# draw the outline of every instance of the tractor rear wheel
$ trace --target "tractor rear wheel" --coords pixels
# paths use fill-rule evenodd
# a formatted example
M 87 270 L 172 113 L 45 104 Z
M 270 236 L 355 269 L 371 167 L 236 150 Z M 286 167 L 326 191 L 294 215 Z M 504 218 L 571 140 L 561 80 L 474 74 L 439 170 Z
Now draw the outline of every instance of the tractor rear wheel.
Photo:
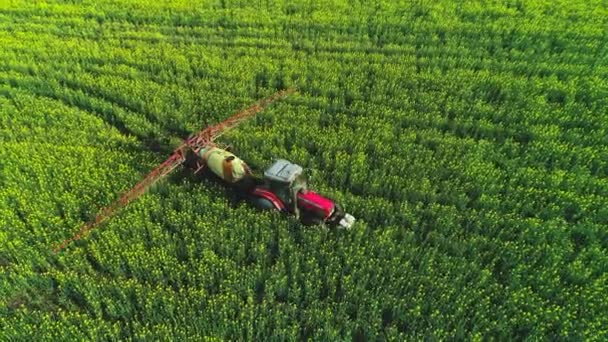
M 260 210 L 266 211 L 267 210 L 278 210 L 273 203 L 269 200 L 265 198 L 257 196 L 252 196 L 251 201 L 254 207 Z

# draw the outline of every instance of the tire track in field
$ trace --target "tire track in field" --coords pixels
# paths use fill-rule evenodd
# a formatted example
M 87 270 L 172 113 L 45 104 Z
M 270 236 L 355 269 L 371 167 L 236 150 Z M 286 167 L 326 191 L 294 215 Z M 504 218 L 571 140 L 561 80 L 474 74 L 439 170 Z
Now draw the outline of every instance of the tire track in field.
M 330 60 L 339 61 L 360 62 L 359 56 L 349 57 L 348 54 L 362 53 L 366 55 L 380 55 L 392 64 L 411 66 L 421 69 L 433 66 L 440 69 L 452 71 L 456 70 L 473 72 L 484 71 L 506 75 L 523 80 L 538 79 L 546 79 L 556 75 L 570 79 L 585 74 L 590 74 L 593 70 L 587 68 L 585 64 L 562 62 L 557 62 L 550 65 L 531 65 L 523 59 L 515 57 L 510 57 L 509 62 L 498 62 L 493 59 L 485 61 L 482 54 L 475 54 L 470 49 L 471 54 L 467 54 L 460 51 L 451 52 L 443 50 L 434 51 L 427 49 L 404 49 L 368 47 L 351 47 L 329 46 L 299 47 L 290 42 L 283 44 L 236 41 L 231 41 L 206 39 L 188 42 L 225 49 L 232 49 L 236 51 L 247 50 L 262 51 L 277 51 L 306 52 L 311 58 L 322 59 L 328 56 Z M 166 42 L 179 48 L 181 42 L 175 42 L 170 39 L 133 37 L 119 38 L 124 41 L 143 41 L 151 43 Z M 59 35 L 51 33 L 44 34 L 65 38 L 88 40 L 78 35 Z M 284 54 L 273 56 L 267 53 L 261 53 L 266 58 L 274 58 L 278 60 L 285 58 Z M 454 65 L 444 64 L 444 60 L 452 58 Z M 608 75 L 608 68 L 605 73 L 599 73 L 600 77 Z M 151 72 L 138 66 L 137 69 L 146 72 Z M 404 60 L 409 62 L 405 65 Z M 466 57 L 471 57 L 470 61 Z
M 69 18 L 84 19 L 85 23 L 90 22 L 90 25 L 83 25 L 78 21 L 77 26 L 72 23 L 58 23 L 66 25 L 68 29 L 96 27 L 118 33 L 118 35 L 107 35 L 87 36 L 62 33 L 63 26 L 55 26 L 56 32 L 30 30 L 25 32 L 46 33 L 99 40 L 107 38 L 158 39 L 162 38 L 153 38 L 137 37 L 143 33 L 148 34 L 158 34 L 166 40 L 191 41 L 203 41 L 211 35 L 218 36 L 222 41 L 243 38 L 253 38 L 267 41 L 279 39 L 283 39 L 291 44 L 298 40 L 315 43 L 311 38 L 320 39 L 333 38 L 334 43 L 353 43 L 357 45 L 364 44 L 371 45 L 360 49 L 369 49 L 389 51 L 384 47 L 378 47 L 372 38 L 353 40 L 353 35 L 348 33 L 348 27 L 339 27 L 316 24 L 280 23 L 271 26 L 254 23 L 240 25 L 237 29 L 232 28 L 222 31 L 217 31 L 218 23 L 214 21 L 200 25 L 188 25 L 181 32 L 175 26 L 149 23 L 143 26 L 138 26 L 133 24 L 127 25 L 127 29 L 140 28 L 134 31 L 125 31 L 123 26 L 100 25 L 97 21 L 82 16 L 70 15 Z M 422 44 L 427 45 L 429 39 L 420 39 L 420 37 L 430 37 L 439 31 L 444 32 L 442 27 L 414 31 L 411 27 L 404 31 L 405 26 L 384 23 L 381 28 L 390 32 L 400 32 L 397 41 L 388 40 L 387 43 L 402 47 L 417 47 Z M 508 43 L 516 36 L 523 36 L 534 42 L 545 42 L 554 36 L 552 32 L 528 31 L 521 30 L 507 33 L 489 26 L 483 35 L 493 38 L 487 41 Z M 475 28 L 462 22 L 460 27 L 446 31 L 452 36 L 461 37 L 463 42 L 478 41 L 479 33 Z M 599 42 L 603 41 L 604 36 L 589 33 L 571 32 L 562 37 L 566 41 Z M 543 62 L 552 57 L 563 57 L 563 53 L 555 53 L 548 55 L 542 53 L 518 57 L 510 55 L 510 60 L 519 60 L 527 62 Z M 463 55 L 468 56 L 465 52 L 481 51 L 480 57 L 485 58 L 492 57 L 493 52 L 487 50 L 495 45 L 474 45 L 474 50 L 466 48 L 456 52 L 458 57 Z M 35 18 L 47 28 L 51 25 L 57 25 L 58 21 L 46 20 L 47 17 Z M 603 48 L 599 47 L 596 51 L 590 51 L 585 55 L 594 56 Z M 205 28 L 210 32 L 198 32 L 191 28 Z M 259 29 L 253 33 L 247 30 L 251 28 Z M 107 20 L 119 24 L 123 22 Z M 580 48 L 586 48 L 586 44 L 582 44 Z M 274 29 L 271 34 L 267 29 Z M 531 56 L 537 59 L 530 60 Z M 311 32 L 318 33 L 313 36 Z
M 404 115 L 399 118 L 398 126 L 402 129 L 408 128 L 419 129 L 436 129 L 447 136 L 452 136 L 459 139 L 471 139 L 475 141 L 485 140 L 490 141 L 495 144 L 501 144 L 506 140 L 510 138 L 516 140 L 518 135 L 515 130 L 507 128 L 502 128 L 498 126 L 492 126 L 492 133 L 500 132 L 500 138 L 494 134 L 484 134 L 482 133 L 476 134 L 467 127 L 454 121 L 454 127 L 450 127 L 447 119 L 439 120 L 439 117 L 433 118 L 438 120 L 430 120 Z M 354 118 L 363 117 L 369 112 L 366 108 L 359 109 L 353 108 L 341 104 L 336 107 L 337 111 L 345 113 Z M 327 109 L 324 105 L 302 96 L 300 99 L 293 99 L 291 102 L 297 105 L 303 105 L 309 108 L 320 110 Z M 405 108 L 375 101 L 368 101 L 365 103 L 376 106 L 381 109 L 383 108 L 399 112 L 403 112 Z M 378 120 L 395 125 L 395 121 L 389 121 L 378 119 Z M 355 122 L 349 124 L 356 128 Z M 459 132 L 458 128 L 462 128 Z
M 118 115 L 112 107 L 115 105 L 120 108 L 120 105 L 98 98 L 94 98 L 102 104 L 107 104 L 110 111 L 101 108 L 90 102 L 86 106 L 76 99 L 78 88 L 62 87 L 73 93 L 72 96 L 45 89 L 48 84 L 34 79 L 28 81 L 24 81 L 9 77 L 4 77 L 0 74 L 0 82 L 9 86 L 27 91 L 34 95 L 48 98 L 61 103 L 68 107 L 72 107 L 95 116 L 101 119 L 110 126 L 116 128 L 122 135 L 136 137 L 140 143 L 144 145 L 147 151 L 148 150 L 165 155 L 171 154 L 172 150 L 168 142 L 160 139 L 151 135 L 145 135 L 134 130 Z M 125 109 L 121 109 L 128 115 L 129 111 L 125 111 Z M 89 94 L 83 93 L 89 97 L 94 97 Z
M 170 142 L 166 139 L 156 136 L 155 129 L 144 134 L 135 130 L 122 118 L 126 115 L 134 115 L 146 120 L 147 117 L 137 115 L 138 111 L 107 98 L 94 95 L 86 91 L 88 87 L 82 87 L 76 82 L 69 82 L 63 83 L 47 74 L 45 79 L 52 82 L 68 93 L 62 93 L 55 90 L 52 83 L 41 81 L 37 76 L 24 71 L 8 69 L 10 72 L 26 76 L 30 80 L 18 79 L 9 75 L 0 75 L 0 82 L 13 87 L 22 89 L 31 93 L 58 101 L 69 107 L 73 107 L 100 118 L 109 125 L 115 128 L 124 135 L 135 137 L 150 150 L 167 155 L 173 151 Z M 179 130 L 163 128 L 174 138 L 185 138 L 193 131 Z M 221 94 L 236 97 L 243 94 L 235 93 L 229 90 Z M 152 126 L 165 127 L 158 121 L 152 121 L 146 121 Z M 118 108 L 123 114 L 117 113 L 114 107 Z M 94 99 L 104 107 L 89 100 Z M 82 100 L 88 102 L 83 105 Z M 197 129 L 204 125 L 199 124 Z M 240 106 L 233 109 L 237 111 Z
M 16 135 L 11 129 L 14 125 L 10 117 L 8 121 L 0 120 L 0 143 L 23 143 L 27 141 L 33 145 L 38 144 L 51 144 L 54 146 L 66 146 L 62 133 L 66 130 L 78 130 L 80 127 L 76 121 L 70 123 L 70 125 L 54 125 L 58 122 L 52 121 L 43 122 L 43 125 L 25 126 L 29 131 L 42 130 L 46 133 L 51 133 L 50 138 L 37 135 L 31 135 L 25 136 L 18 131 Z M 69 106 L 65 103 L 50 97 L 36 94 L 22 88 L 16 88 L 4 84 L 0 84 L 0 97 L 5 98 L 11 101 L 11 105 L 14 109 L 14 114 L 20 113 L 22 106 L 19 100 L 24 96 L 33 103 L 42 103 L 54 106 L 61 104 L 60 108 L 70 110 L 73 115 L 85 116 L 90 117 L 90 113 L 85 111 L 84 115 L 74 106 Z M 99 144 L 107 142 L 100 137 L 87 137 L 86 140 L 78 140 L 77 146 L 88 147 L 99 147 Z M 122 140 L 114 142 L 112 145 L 107 145 L 113 148 L 120 148 L 124 146 L 134 147 L 129 141 Z M 86 121 L 99 124 L 98 118 L 105 122 L 102 118 L 94 117 L 93 121 Z M 94 129 L 100 129 L 96 125 Z M 19 118 L 17 122 L 22 123 Z M 6 131 L 6 135 L 2 134 Z M 46 125 L 51 124 L 51 126 Z
M 428 121 L 405 117 L 401 125 L 411 126 L 419 128 L 436 128 L 450 135 L 465 139 L 467 138 L 471 138 L 475 140 L 488 139 L 497 143 L 499 143 L 510 137 L 517 140 L 517 133 L 504 135 L 503 132 L 508 132 L 508 129 L 501 129 L 500 139 L 497 139 L 495 132 L 491 131 L 489 135 L 472 132 L 471 127 L 459 125 L 456 120 L 452 127 L 446 122 L 436 124 Z M 115 126 L 118 125 L 118 129 L 125 133 L 126 126 L 121 122 L 117 122 L 115 117 L 110 124 Z M 346 108 L 340 107 L 341 110 L 355 116 L 359 116 L 363 113 L 357 113 Z M 148 142 L 149 147 L 154 150 L 159 150 L 160 143 Z M 72 89 L 78 89 L 78 82 L 72 84 Z M 140 140 L 145 141 L 141 136 L 137 136 Z M 132 131 L 128 134 L 135 135 Z M 498 129 L 495 127 L 491 127 L 491 129 Z M 134 110 L 131 108 L 126 108 L 129 110 Z M 395 109 L 399 109 L 401 108 L 393 107 Z
M 101 93 L 96 96 L 105 99 L 109 98 L 113 102 L 134 112 L 144 114 L 149 122 L 162 124 L 153 114 L 129 104 L 123 99 L 117 99 L 115 95 L 109 94 L 105 89 L 89 85 L 83 85 L 77 81 L 79 74 L 88 74 L 94 78 L 98 76 L 129 81 L 149 83 L 159 89 L 168 86 L 174 87 L 178 85 L 185 89 L 190 89 L 193 82 L 198 85 L 202 81 L 203 88 L 197 87 L 197 91 L 209 91 L 214 94 L 220 93 L 232 98 L 247 98 L 253 101 L 254 97 L 248 96 L 253 90 L 253 77 L 251 82 L 246 80 L 245 87 L 250 89 L 245 89 L 245 93 L 236 88 L 229 85 L 231 79 L 235 82 L 244 80 L 235 75 L 231 77 L 221 77 L 219 72 L 200 72 L 193 68 L 190 73 L 177 73 L 176 82 L 169 81 L 166 77 L 156 76 L 149 66 L 144 68 L 143 65 L 122 60 L 119 55 L 112 59 L 104 60 L 98 57 L 91 57 L 91 63 L 83 63 L 82 58 L 69 58 L 56 65 L 52 71 L 47 68 L 59 61 L 51 56 L 39 58 L 34 51 L 20 51 L 14 56 L 29 56 L 28 64 L 22 65 L 6 64 L 5 69 L 30 75 L 50 77 L 62 82 L 70 82 L 72 87 L 82 88 L 90 92 Z M 183 127 L 165 127 L 171 134 L 185 137 L 190 131 Z M 123 65 L 133 69 L 134 74 L 115 72 L 105 69 Z M 32 61 L 37 67 L 46 66 L 46 68 L 38 72 L 28 69 Z M 214 82 L 220 85 L 220 88 L 213 86 Z M 75 63 L 64 63 L 71 60 Z M 196 77 L 200 73 L 205 76 Z M 68 75 L 73 79 L 68 79 Z M 200 126 L 196 124 L 196 129 Z
M 327 53 L 337 60 L 344 60 L 344 54 L 361 52 L 367 54 L 378 54 L 387 58 L 394 57 L 397 61 L 402 60 L 404 56 L 412 58 L 417 61 L 427 57 L 428 62 L 417 67 L 436 66 L 453 70 L 482 70 L 507 73 L 512 76 L 528 79 L 534 77 L 542 79 L 556 75 L 560 75 L 571 78 L 582 74 L 573 70 L 584 68 L 585 64 L 565 62 L 552 63 L 550 67 L 546 65 L 539 68 L 537 63 L 530 67 L 529 56 L 509 56 L 508 63 L 500 62 L 490 59 L 491 64 L 482 63 L 484 59 L 491 57 L 485 50 L 456 50 L 444 49 L 434 50 L 426 48 L 422 49 L 416 48 L 417 44 L 399 45 L 403 48 L 392 48 L 369 46 L 327 46 L 299 47 L 286 36 L 287 41 L 283 44 L 265 43 L 267 38 L 262 36 L 258 42 L 228 41 L 220 34 L 220 39 L 197 38 L 193 40 L 175 41 L 176 36 L 147 37 L 140 37 L 136 35 L 140 31 L 131 31 L 135 35 L 126 37 L 120 35 L 128 34 L 123 32 L 115 36 L 105 36 L 101 38 L 117 39 L 127 41 L 167 42 L 179 47 L 181 42 L 187 42 L 204 43 L 201 45 L 238 49 L 254 49 L 282 51 L 302 51 L 311 54 Z M 36 35 L 43 34 L 66 38 L 89 40 L 81 35 L 52 32 L 41 32 Z M 454 60 L 456 65 L 450 65 L 443 67 L 441 63 L 434 63 L 438 60 L 443 61 L 450 58 Z M 472 69 L 467 63 L 467 58 L 471 58 L 476 67 Z M 229 39 L 234 40 L 240 37 L 237 30 L 237 34 Z M 309 39 L 304 41 L 312 44 L 316 42 Z M 542 61 L 546 61 L 547 56 L 541 55 Z M 31 31 L 21 31 L 25 33 L 34 33 Z
M 474 127 L 461 126 L 466 130 L 462 132 L 455 131 L 448 125 L 449 121 L 431 121 L 409 116 L 400 117 L 401 125 L 405 124 L 407 129 L 414 132 L 422 129 L 435 130 L 442 135 L 440 139 L 431 138 L 430 141 L 436 141 L 438 145 L 449 146 L 448 140 L 451 138 L 461 141 L 469 139 L 476 142 L 483 140 L 490 142 L 497 147 L 502 145 L 506 140 L 510 139 L 517 140 L 518 132 L 513 129 L 503 128 L 499 126 L 493 126 L 493 129 L 500 130 L 502 138 L 495 137 L 491 130 L 486 136 L 483 134 L 476 134 L 472 131 Z M 523 171 L 526 167 L 530 167 L 535 170 L 549 174 L 556 174 L 560 172 L 568 172 L 568 170 L 557 168 L 550 168 L 545 165 L 530 165 L 517 167 Z M 316 109 L 323 109 L 324 107 L 306 97 L 301 97 L 297 99 L 291 99 L 290 103 L 294 105 L 302 105 Z M 345 108 L 341 110 L 352 115 L 358 118 L 368 112 L 364 109 L 356 110 Z M 599 175 L 591 174 L 588 177 L 591 182 L 600 185 L 603 178 Z M 345 127 L 355 133 L 357 128 L 363 125 L 348 125 Z M 420 143 L 427 148 L 433 150 L 432 146 L 428 146 L 428 142 L 424 141 Z M 580 196 L 587 193 L 583 191 L 573 191 Z M 601 191 L 596 193 L 594 190 L 593 194 L 602 195 Z M 535 138 L 541 141 L 546 140 L 543 138 Z M 585 148 L 585 145 L 577 145 L 578 147 Z M 384 121 L 390 125 L 392 121 Z M 408 182 L 405 177 L 402 182 Z M 523 147 L 525 144 L 519 144 Z M 400 136 L 397 132 L 396 136 Z
M 118 116 L 113 107 L 117 107 L 128 115 L 132 113 L 144 119 L 151 125 L 158 124 L 156 120 L 152 121 L 143 113 L 124 106 L 119 102 L 108 100 L 107 97 L 96 96 L 90 91 L 89 87 L 78 87 L 81 85 L 76 82 L 68 82 L 64 79 L 56 79 L 58 73 L 45 69 L 36 73 L 31 72 L 21 68 L 14 68 L 14 65 L 5 64 L 1 71 L 17 74 L 30 78 L 31 82 L 24 82 L 19 79 L 5 75 L 4 80 L 7 85 L 30 91 L 37 95 L 47 97 L 61 102 L 68 106 L 77 108 L 87 113 L 92 114 L 102 119 L 109 125 L 114 127 L 123 134 L 137 137 L 141 140 L 143 136 L 128 128 L 123 119 Z M 87 107 L 79 102 L 77 93 L 80 92 L 88 98 L 92 98 L 107 105 L 111 112 L 99 108 L 95 108 L 91 102 Z M 72 92 L 71 96 L 62 95 L 51 90 L 53 85 L 66 89 Z M 46 80 L 51 82 L 45 82 L 41 80 Z M 75 70 L 69 70 L 71 73 Z
M 97 87 L 93 85 L 82 83 L 78 80 L 78 75 L 73 75 L 73 78 L 68 78 L 61 74 L 55 74 L 51 76 L 63 87 L 69 88 L 75 91 L 81 90 L 88 96 L 97 99 L 101 101 L 108 102 L 128 112 L 139 114 L 147 121 L 154 125 L 159 127 L 170 136 L 174 136 L 182 138 L 186 138 L 189 133 L 185 128 L 170 126 L 163 122 L 151 112 L 144 108 L 144 104 L 136 105 L 129 103 L 127 98 L 123 98 L 120 94 L 116 94 L 116 92 L 109 91 L 102 87 Z M 81 76 L 88 73 L 81 72 Z M 125 78 L 121 77 L 120 79 L 129 80 Z M 95 76 L 89 72 L 88 75 Z M 102 72 L 98 75 L 105 75 Z M 162 88 L 161 84 L 158 88 Z M 150 83 L 156 83 L 152 81 Z
M 207 34 L 195 29 L 206 29 L 213 30 L 223 26 L 225 30 L 223 34 L 227 35 L 238 32 L 248 36 L 268 35 L 267 31 L 277 32 L 270 38 L 277 39 L 276 33 L 281 33 L 286 36 L 292 32 L 304 37 L 313 36 L 323 39 L 330 38 L 354 37 L 359 28 L 364 28 L 363 32 L 370 34 L 399 32 L 397 37 L 401 39 L 408 38 L 412 40 L 404 43 L 413 44 L 421 39 L 417 37 L 431 37 L 439 32 L 461 37 L 467 42 L 478 42 L 480 33 L 479 26 L 493 22 L 491 21 L 468 20 L 462 17 L 446 32 L 444 27 L 438 26 L 415 27 L 416 22 L 386 22 L 370 28 L 368 21 L 349 21 L 342 23 L 325 23 L 311 22 L 305 19 L 296 19 L 292 17 L 283 15 L 276 23 L 266 24 L 239 21 L 237 27 L 226 26 L 221 24 L 222 16 L 205 21 L 199 20 L 194 23 L 183 24 L 171 22 L 171 18 L 164 17 L 140 17 L 135 23 L 127 17 L 115 18 L 111 15 L 102 17 L 93 12 L 78 14 L 50 12 L 45 12 L 43 17 L 34 10 L 0 9 L 0 13 L 12 18 L 17 17 L 32 22 L 44 25 L 60 23 L 72 28 L 83 27 L 95 27 L 122 30 L 123 26 L 144 28 L 147 33 L 160 33 L 164 35 L 168 33 L 173 36 L 199 36 Z M 536 26 L 512 27 L 506 29 L 493 26 L 484 26 L 483 34 L 490 37 L 489 41 L 500 41 L 517 36 L 531 37 L 535 41 L 544 41 L 560 35 L 567 41 L 583 41 L 588 40 L 603 41 L 605 37 L 600 33 L 576 30 L 567 31 L 559 30 L 551 30 L 551 26 L 545 22 L 541 32 Z M 557 21 L 561 21 L 560 16 L 551 16 Z M 389 43 L 398 43 L 402 45 L 403 41 L 395 42 L 388 40 Z M 367 41 L 373 41 L 368 36 Z M 176 27 L 182 29 L 181 33 Z M 63 22 L 56 19 L 64 19 Z
M 199 69 L 190 68 L 191 73 L 184 73 L 180 71 L 176 73 L 177 77 L 170 79 L 156 75 L 161 69 L 156 67 L 152 68 L 149 64 L 132 62 L 124 59 L 119 55 L 114 56 L 110 59 L 104 59 L 97 57 L 82 56 L 70 57 L 59 60 L 60 56 L 49 55 L 42 57 L 36 54 L 38 51 L 15 49 L 7 48 L 15 53 L 14 58 L 21 56 L 25 56 L 29 57 L 28 62 L 33 62 L 38 66 L 44 66 L 48 68 L 51 63 L 52 67 L 58 69 L 72 73 L 76 77 L 83 70 L 99 76 L 109 76 L 119 78 L 125 80 L 149 82 L 161 87 L 169 85 L 173 86 L 177 85 L 188 87 L 192 85 L 188 82 L 207 81 L 213 82 L 217 80 L 218 85 L 220 80 L 226 84 L 242 81 L 244 80 L 237 75 L 222 75 L 217 71 L 203 71 Z M 134 70 L 137 75 L 132 75 L 110 70 L 104 70 L 104 67 L 119 67 L 124 66 Z M 26 70 L 30 65 L 19 65 L 20 70 Z M 58 70 L 54 72 L 44 69 L 44 72 L 51 74 L 57 74 Z M 70 64 L 64 63 L 68 61 L 74 62 Z M 60 60 L 64 64 L 57 64 Z M 235 91 L 232 95 L 239 95 Z M 16 65 L 12 64 L 13 69 Z
M 467 129 L 459 129 L 464 127 L 458 127 L 458 124 L 456 124 L 456 130 L 455 132 L 457 133 L 456 136 L 463 137 L 463 138 L 469 136 L 474 138 L 475 139 L 479 139 L 479 137 L 477 137 L 470 135 L 468 135 L 465 133 L 463 136 L 462 132 L 466 132 L 466 130 Z M 230 43 L 228 44 L 233 44 L 236 46 L 241 43 L 236 42 L 234 43 Z M 226 42 L 221 42 L 222 44 L 226 44 Z M 131 110 L 134 108 L 130 108 Z M 253 44 L 252 42 L 251 44 Z M 441 127 L 440 125 L 439 127 Z

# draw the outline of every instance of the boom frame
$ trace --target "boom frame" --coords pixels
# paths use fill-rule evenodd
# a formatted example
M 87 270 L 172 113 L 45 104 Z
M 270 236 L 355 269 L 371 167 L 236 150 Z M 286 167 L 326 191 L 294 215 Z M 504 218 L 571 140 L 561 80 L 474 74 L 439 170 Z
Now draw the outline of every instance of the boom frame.
M 144 178 L 132 188 L 124 193 L 115 201 L 110 205 L 104 208 L 97 214 L 93 220 L 80 227 L 78 232 L 55 247 L 53 252 L 57 253 L 64 249 L 72 242 L 81 239 L 92 230 L 142 195 L 154 184 L 169 174 L 184 163 L 187 154 L 190 149 L 196 152 L 205 147 L 227 131 L 237 126 L 241 123 L 254 116 L 270 104 L 294 92 L 295 88 L 290 88 L 275 93 L 269 97 L 259 101 L 218 124 L 207 127 L 184 141 L 180 146 L 176 148 L 171 156 L 165 161 L 155 168 Z

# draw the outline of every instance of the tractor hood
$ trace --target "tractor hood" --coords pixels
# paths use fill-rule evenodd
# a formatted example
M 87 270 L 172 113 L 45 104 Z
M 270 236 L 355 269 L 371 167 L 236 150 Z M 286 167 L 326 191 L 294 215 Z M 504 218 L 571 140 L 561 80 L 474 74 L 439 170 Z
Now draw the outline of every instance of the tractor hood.
M 350 229 L 356 220 L 352 215 L 344 212 L 340 205 L 329 199 L 313 191 L 307 191 L 298 193 L 298 203 L 300 207 L 314 213 L 330 225 L 345 229 Z
M 326 198 L 315 192 L 311 191 L 307 191 L 298 193 L 298 201 L 301 206 L 306 209 L 319 214 L 325 219 L 329 218 L 332 214 L 334 212 L 335 206 L 334 202 Z

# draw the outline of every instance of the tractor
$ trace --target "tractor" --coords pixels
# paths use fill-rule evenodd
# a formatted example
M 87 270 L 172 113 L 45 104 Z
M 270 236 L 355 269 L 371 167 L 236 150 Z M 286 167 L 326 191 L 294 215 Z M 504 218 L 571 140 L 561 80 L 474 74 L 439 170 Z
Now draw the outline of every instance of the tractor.
M 229 185 L 246 196 L 253 206 L 261 210 L 276 210 L 288 214 L 293 215 L 306 225 L 312 225 L 325 223 L 333 227 L 349 229 L 355 221 L 353 216 L 344 212 L 340 205 L 329 199 L 309 189 L 302 167 L 284 159 L 278 159 L 268 168 L 264 172 L 262 177 L 255 176 L 245 162 L 229 151 L 214 146 L 210 146 L 201 149 L 195 154 L 197 159 L 195 172 L 206 169 Z

